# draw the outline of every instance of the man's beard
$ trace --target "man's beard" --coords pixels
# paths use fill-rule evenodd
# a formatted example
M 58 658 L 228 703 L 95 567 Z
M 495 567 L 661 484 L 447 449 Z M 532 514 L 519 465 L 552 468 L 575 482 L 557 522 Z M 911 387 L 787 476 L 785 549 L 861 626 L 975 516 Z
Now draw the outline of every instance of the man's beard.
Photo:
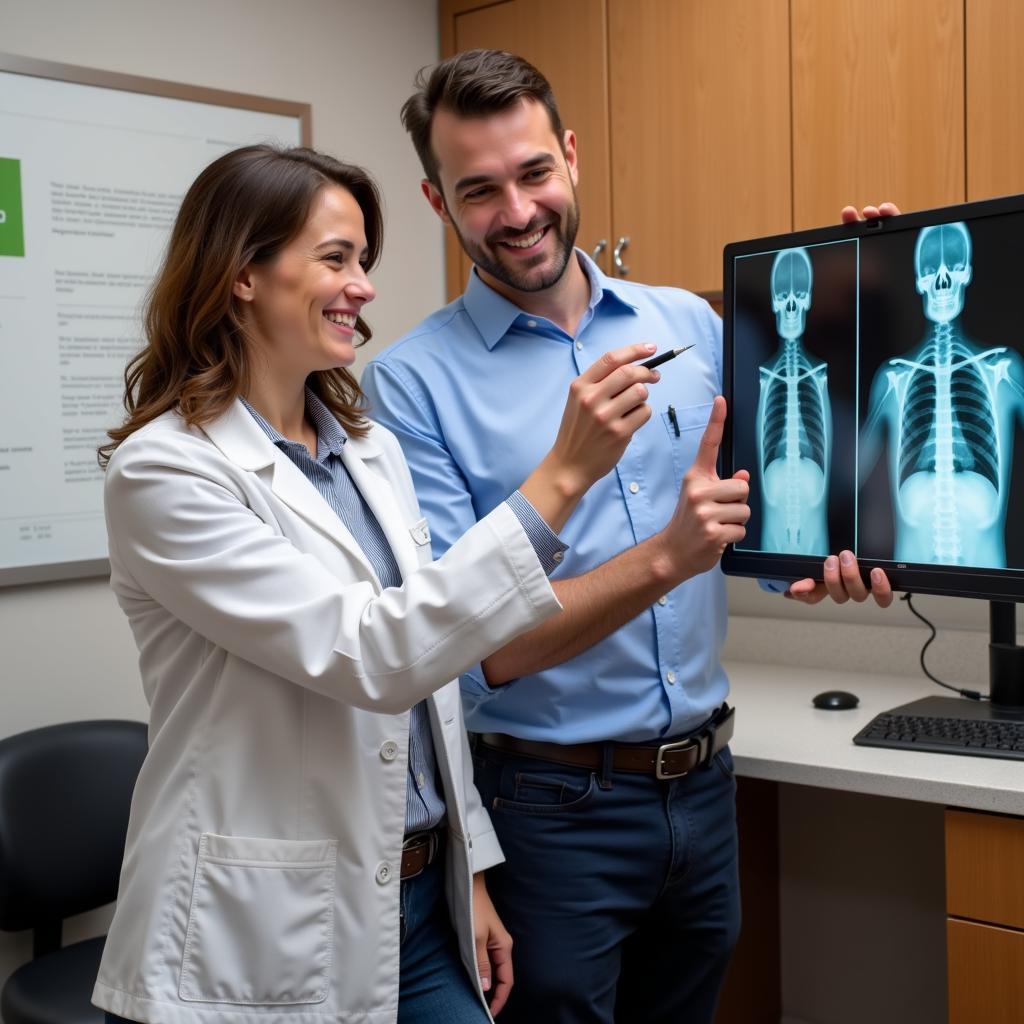
M 572 253 L 579 226 L 579 209 L 575 199 L 566 214 L 564 226 L 560 223 L 550 223 L 549 233 L 553 235 L 556 242 L 552 265 L 548 271 L 538 276 L 531 275 L 529 267 L 512 269 L 504 264 L 497 255 L 492 256 L 480 246 L 468 243 L 459 232 L 453 219 L 452 225 L 464 250 L 477 267 L 498 281 L 518 291 L 529 293 L 545 290 L 559 281 L 564 274 Z M 546 225 L 538 219 L 529 223 L 523 231 L 506 232 L 487 239 L 487 245 L 495 253 L 500 252 L 499 243 L 511 237 L 527 237 Z M 534 258 L 540 263 L 548 258 L 545 253 Z

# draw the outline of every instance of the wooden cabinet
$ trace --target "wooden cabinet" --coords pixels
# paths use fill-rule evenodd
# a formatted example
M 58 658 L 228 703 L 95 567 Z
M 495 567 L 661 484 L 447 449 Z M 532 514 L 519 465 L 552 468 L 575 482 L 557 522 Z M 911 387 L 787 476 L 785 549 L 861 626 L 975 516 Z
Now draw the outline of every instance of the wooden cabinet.
M 964 202 L 964 33 L 963 0 L 849 0 L 825 3 L 816 0 L 792 0 L 793 201 L 795 230 L 832 223 L 843 204 L 894 200 L 907 211 Z
M 581 247 L 591 251 L 602 238 L 608 242 L 599 262 L 611 273 L 610 255 L 618 238 L 630 239 L 621 256 L 631 278 L 651 284 L 677 284 L 700 292 L 721 289 L 722 246 L 731 239 L 791 229 L 787 0 L 593 0 L 442 0 L 440 6 L 442 57 L 477 45 L 509 49 L 536 64 L 553 84 L 564 125 L 576 131 L 580 156 Z M 451 296 L 461 292 L 469 266 L 452 238 L 448 247 L 448 283 Z
M 581 151 L 581 204 L 584 220 L 578 241 L 586 249 L 607 238 L 603 267 L 617 238 L 630 239 L 621 256 L 631 279 L 710 293 L 721 288 L 722 246 L 732 240 L 832 223 L 843 204 L 895 200 L 907 211 L 1024 190 L 1024 134 L 1015 129 L 1024 118 L 1024 4 L 1013 0 L 639 0 L 440 0 L 442 55 L 474 46 L 497 46 L 523 54 L 550 77 L 566 124 L 577 132 Z M 449 250 L 449 287 L 453 295 L 462 289 L 468 267 L 455 244 Z
M 788 0 L 704 0 L 682 3 L 676 0 L 609 0 L 609 76 L 612 160 L 612 234 L 631 240 L 623 255 L 634 280 L 652 284 L 681 284 L 695 292 L 721 289 L 723 246 L 731 240 L 790 231 L 791 217 Z
M 968 200 L 1024 192 L 1024 136 L 1019 127 L 1024 121 L 1024 7 L 1019 0 L 966 0 L 966 183 Z
M 1009 1024 L 1024 1021 L 1024 819 L 977 812 L 950 810 L 946 814 L 947 944 L 950 1024 Z

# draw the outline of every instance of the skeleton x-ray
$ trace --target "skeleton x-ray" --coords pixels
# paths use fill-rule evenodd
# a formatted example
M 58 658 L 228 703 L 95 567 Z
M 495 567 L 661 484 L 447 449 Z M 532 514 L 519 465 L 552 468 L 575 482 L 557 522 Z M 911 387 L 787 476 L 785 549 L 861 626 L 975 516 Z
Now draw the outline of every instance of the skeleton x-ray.
M 771 304 L 776 318 L 779 346 L 772 359 L 760 366 L 760 388 L 757 417 L 762 549 L 796 554 L 825 555 L 829 552 L 827 502 L 832 428 L 826 363 L 813 357 L 803 345 L 806 320 L 812 303 L 813 267 L 806 248 L 782 249 L 776 256 L 771 270 Z
M 886 360 L 874 374 L 867 417 L 862 430 L 860 450 L 862 476 L 868 476 L 886 444 L 895 538 L 893 557 L 896 561 L 984 567 L 1006 567 L 1006 520 L 1016 421 L 1024 417 L 1024 362 L 1007 338 L 974 339 L 967 334 L 961 322 L 973 275 L 972 235 L 964 222 L 925 227 L 916 238 L 913 273 L 924 311 L 921 341 L 903 354 Z

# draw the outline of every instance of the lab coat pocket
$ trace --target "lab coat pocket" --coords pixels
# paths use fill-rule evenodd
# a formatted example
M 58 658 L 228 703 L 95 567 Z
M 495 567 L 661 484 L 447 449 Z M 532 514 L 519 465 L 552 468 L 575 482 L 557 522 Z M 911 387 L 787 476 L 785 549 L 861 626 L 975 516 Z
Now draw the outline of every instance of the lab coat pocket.
M 325 1001 L 333 956 L 334 905 L 337 842 L 333 840 L 303 841 L 223 836 L 207 832 L 201 835 L 184 946 L 179 994 L 183 1000 L 251 1005 L 290 1005 Z
M 669 407 L 661 416 L 670 444 L 674 479 L 677 487 L 681 486 L 683 477 L 694 461 L 699 443 L 711 413 L 713 402 L 694 406 Z

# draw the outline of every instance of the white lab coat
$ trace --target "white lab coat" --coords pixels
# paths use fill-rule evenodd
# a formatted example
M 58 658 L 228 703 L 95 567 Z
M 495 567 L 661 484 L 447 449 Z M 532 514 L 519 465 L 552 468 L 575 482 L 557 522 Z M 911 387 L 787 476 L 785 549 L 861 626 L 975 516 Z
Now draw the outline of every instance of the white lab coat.
M 190 428 L 169 412 L 130 436 L 116 451 L 107 470 L 106 503 L 113 587 L 139 646 L 142 681 L 151 707 L 150 748 L 135 789 L 118 900 L 93 997 L 96 1004 L 126 1018 L 162 1024 L 312 1024 L 395 1021 L 399 973 L 399 868 L 405 816 L 409 708 L 426 697 L 448 813 L 447 895 L 466 968 L 475 976 L 470 874 L 501 861 L 501 852 L 472 780 L 456 676 L 560 607 L 516 515 L 502 504 L 436 562 L 398 442 L 381 426 L 343 446 L 346 466 L 384 531 L 405 580 L 402 588 L 383 592 L 368 558 L 314 487 L 237 403 L 205 429 Z

